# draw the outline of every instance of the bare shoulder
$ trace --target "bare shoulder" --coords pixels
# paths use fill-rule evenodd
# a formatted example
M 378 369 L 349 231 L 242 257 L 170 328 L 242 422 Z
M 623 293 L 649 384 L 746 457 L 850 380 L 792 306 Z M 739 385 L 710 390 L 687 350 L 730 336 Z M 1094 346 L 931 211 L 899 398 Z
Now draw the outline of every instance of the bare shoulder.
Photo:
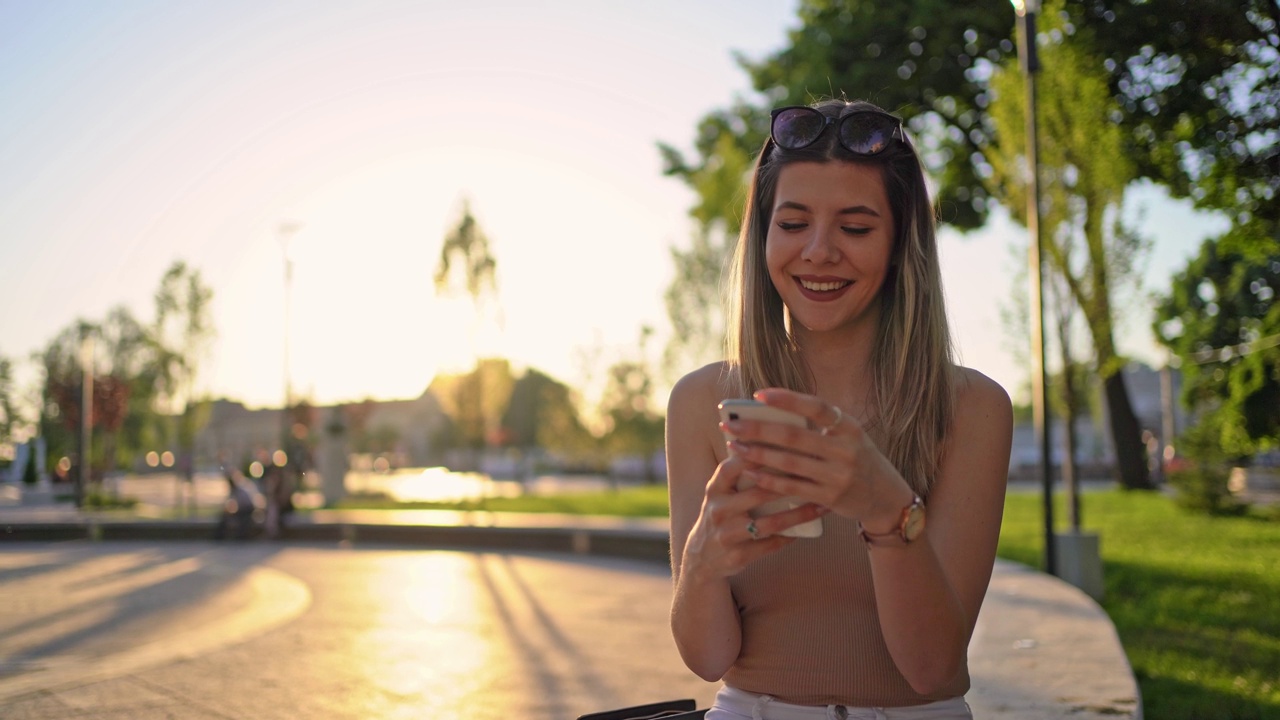
M 991 475 L 993 481 L 1002 483 L 1006 480 L 1013 427 L 1012 404 L 1008 394 L 1001 385 L 977 370 L 956 366 L 954 370 L 954 398 L 952 416 L 945 443 L 944 464 L 963 467 L 962 475 Z M 990 472 L 974 473 L 980 467 Z
M 994 421 L 1006 420 L 1012 426 L 1012 404 L 1007 392 L 1001 385 L 982 373 L 972 368 L 958 366 L 954 367 L 954 406 L 955 420 Z
M 709 407 L 711 416 L 715 417 L 715 406 L 728 395 L 728 364 L 721 362 L 709 364 L 687 373 L 673 386 L 668 403 L 668 422 L 677 414 L 681 421 L 705 417 Z
M 717 404 L 729 395 L 728 368 L 727 363 L 712 363 L 686 374 L 673 386 L 668 402 L 666 425 L 668 464 L 681 464 L 695 458 L 703 458 L 697 463 L 710 462 L 712 467 L 722 459 L 723 445 L 718 428 Z M 699 468 L 695 475 L 701 474 L 706 468 Z M 707 477 L 701 477 L 699 482 L 705 483 Z

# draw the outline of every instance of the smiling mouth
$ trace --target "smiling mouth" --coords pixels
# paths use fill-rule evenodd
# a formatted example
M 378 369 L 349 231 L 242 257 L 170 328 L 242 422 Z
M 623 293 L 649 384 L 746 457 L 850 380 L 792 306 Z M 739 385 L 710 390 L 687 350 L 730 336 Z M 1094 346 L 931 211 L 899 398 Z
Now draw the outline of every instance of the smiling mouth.
M 846 280 L 817 282 L 803 279 L 798 279 L 799 283 L 804 289 L 815 292 L 830 292 L 839 290 L 853 283 Z

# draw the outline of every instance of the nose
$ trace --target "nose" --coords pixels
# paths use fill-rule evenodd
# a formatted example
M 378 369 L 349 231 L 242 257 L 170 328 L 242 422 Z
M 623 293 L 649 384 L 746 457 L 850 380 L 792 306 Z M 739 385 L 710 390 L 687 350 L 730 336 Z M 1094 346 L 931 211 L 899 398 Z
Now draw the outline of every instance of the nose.
M 810 233 L 805 242 L 801 255 L 802 260 L 819 265 L 837 262 L 839 258 L 839 253 L 835 240 L 835 234 L 839 230 L 833 225 L 816 223 L 810 227 Z

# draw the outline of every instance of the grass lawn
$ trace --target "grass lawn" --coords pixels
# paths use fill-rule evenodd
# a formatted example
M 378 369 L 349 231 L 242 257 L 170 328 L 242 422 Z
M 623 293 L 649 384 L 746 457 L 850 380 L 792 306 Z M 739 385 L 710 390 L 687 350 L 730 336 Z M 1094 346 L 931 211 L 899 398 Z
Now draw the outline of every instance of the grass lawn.
M 1213 517 L 1185 512 L 1162 494 L 1114 490 L 1082 495 L 1082 528 L 1099 534 L 1105 581 L 1103 606 L 1115 624 L 1140 685 L 1146 717 L 1163 719 L 1220 718 L 1280 718 L 1280 522 L 1253 517 Z M 1037 567 L 1042 566 L 1043 532 L 1039 493 L 1008 495 L 999 550 L 1001 556 Z M 1060 525 L 1066 513 L 1060 504 L 1055 513 Z
M 1223 719 L 1280 719 L 1280 521 L 1248 517 L 1212 517 L 1185 512 L 1164 495 L 1114 490 L 1085 494 L 1082 499 L 1083 529 L 1099 533 L 1106 585 L 1103 606 L 1113 620 L 1140 684 L 1146 717 L 1160 720 Z M 408 507 L 661 516 L 667 514 L 665 486 L 625 488 L 616 492 L 573 494 L 543 497 L 497 498 L 460 504 L 423 503 L 410 505 L 355 498 L 343 504 L 352 507 Z M 1014 493 L 1008 495 L 999 550 L 1000 557 L 1040 567 L 1043 531 L 1039 493 Z M 1056 513 L 1060 525 L 1066 513 L 1060 506 Z

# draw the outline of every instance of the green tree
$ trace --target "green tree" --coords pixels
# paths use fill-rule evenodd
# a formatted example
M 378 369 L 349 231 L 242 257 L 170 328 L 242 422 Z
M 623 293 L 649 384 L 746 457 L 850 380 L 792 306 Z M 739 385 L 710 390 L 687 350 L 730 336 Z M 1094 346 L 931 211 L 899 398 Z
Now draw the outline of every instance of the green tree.
M 653 373 L 647 358 L 647 344 L 654 330 L 646 325 L 641 330 L 636 356 L 618 361 L 610 367 L 602 406 L 611 426 L 605 437 L 606 444 L 614 454 L 634 454 L 644 459 L 645 481 L 655 483 L 657 478 L 653 465 L 653 455 L 663 447 L 665 421 L 655 408 Z
M 941 220 L 961 230 L 982 226 L 993 201 L 990 185 L 1001 137 L 989 108 L 994 100 L 992 78 L 1017 55 L 1012 40 L 1014 16 L 1010 3 L 999 0 L 961 6 L 939 0 L 889 4 L 858 0 L 801 0 L 798 25 L 783 49 L 760 60 L 738 58 L 758 94 L 709 113 L 698 125 L 692 161 L 669 145 L 661 146 L 667 173 L 683 179 L 699 196 L 690 214 L 717 240 L 697 263 L 723 266 L 714 256 L 738 230 L 744 172 L 766 135 L 768 107 L 809 102 L 819 96 L 862 96 L 904 116 L 916 137 L 923 161 L 936 182 Z M 1088 44 L 1091 67 L 1111 100 L 1104 119 L 1117 130 L 1121 150 L 1112 157 L 1130 160 L 1129 179 L 1147 177 L 1167 185 L 1176 196 L 1191 196 L 1201 207 L 1222 209 L 1243 220 L 1275 217 L 1280 207 L 1273 199 L 1280 186 L 1280 112 L 1280 14 L 1274 0 L 1102 0 L 1056 6 L 1046 14 L 1043 36 L 1050 46 Z M 1104 355 L 1109 345 L 1102 318 L 1106 264 L 1085 275 L 1092 301 L 1079 301 Z M 1132 436 L 1122 381 L 1109 380 L 1121 360 L 1111 352 L 1101 365 L 1118 433 Z M 1116 443 L 1125 483 L 1145 485 L 1134 440 Z M 698 278 L 677 262 L 676 284 Z M 674 328 L 685 305 L 668 303 Z M 1113 227 L 1102 232 L 1120 241 L 1131 232 Z M 690 287 L 673 288 L 673 295 L 699 297 Z M 698 343 L 679 333 L 674 342 L 688 347 Z
M 192 395 L 199 362 L 214 334 L 208 310 L 212 291 L 203 285 L 199 273 L 178 261 L 165 273 L 156 294 L 156 318 L 151 326 L 141 324 L 124 305 L 111 309 L 102 321 L 77 320 L 61 330 L 35 357 L 44 372 L 38 432 L 46 438 L 49 455 L 57 457 L 74 453 L 78 435 L 82 378 L 81 339 L 93 339 L 94 401 L 91 418 L 94 434 L 91 458 L 101 471 L 130 465 L 141 452 L 172 441 L 189 453 L 199 424 L 199 401 Z
M 17 408 L 15 397 L 16 391 L 14 386 L 13 369 L 12 361 L 8 357 L 0 356 L 0 446 L 12 442 L 14 426 L 22 423 L 22 418 Z
M 940 198 L 945 220 L 965 230 L 981 225 L 987 214 L 986 189 L 975 173 L 984 164 L 951 161 L 978 155 L 990 133 L 983 120 L 988 96 L 974 65 L 998 61 L 1015 50 L 1009 39 L 1014 14 L 1008 2 L 960 6 L 939 0 L 904 3 L 875 3 L 868 1 L 802 0 L 798 10 L 801 26 L 789 32 L 788 47 L 760 61 L 738 58 L 760 96 L 755 100 L 739 98 L 729 108 L 712 111 L 698 123 L 694 144 L 696 159 L 691 160 L 670 143 L 659 144 L 666 174 L 682 179 L 698 196 L 690 212 L 697 225 L 690 248 L 672 250 L 675 275 L 665 294 L 667 314 L 674 332 L 663 358 L 668 376 L 722 357 L 724 329 L 720 301 L 721 277 L 742 222 L 746 180 L 757 153 L 768 135 L 769 107 L 806 103 L 823 96 L 863 96 L 899 113 L 919 129 L 931 128 L 928 156 L 941 185 Z
M 671 254 L 676 276 L 663 294 L 666 310 L 674 334 L 663 353 L 663 369 L 666 375 L 673 378 L 688 370 L 723 358 L 725 325 L 721 292 L 725 261 L 730 255 L 730 238 L 724 231 L 701 228 L 696 233 L 689 249 L 671 248 Z
M 377 407 L 377 403 L 371 398 L 366 398 L 362 401 L 347 404 L 342 406 L 343 415 L 347 428 L 352 450 L 358 453 L 373 452 L 371 436 L 368 426 L 369 419 Z
M 507 411 L 515 381 L 508 360 L 501 358 L 487 358 L 479 361 L 470 372 L 456 375 L 436 375 L 428 389 L 436 398 L 450 422 L 440 436 L 433 438 L 435 445 L 471 450 L 471 464 L 478 462 L 478 452 L 487 446 L 503 444 L 503 431 L 499 421 Z
M 1274 202 L 1280 187 L 1280 39 L 1280 5 L 1273 0 L 1106 0 L 1066 3 L 1067 28 L 1090 29 L 1096 39 L 1094 46 L 1120 111 L 1111 119 L 1124 130 L 1126 154 L 1138 164 L 1138 175 L 1166 185 L 1176 197 L 1191 197 L 1199 207 L 1225 211 L 1243 224 L 1255 217 L 1270 223 L 1280 222 L 1280 203 Z
M 161 371 L 154 339 L 148 329 L 138 322 L 125 305 L 111 309 L 103 321 L 95 326 L 100 366 L 96 374 L 110 378 L 116 387 L 111 390 L 118 406 L 118 425 L 107 431 L 104 441 L 106 445 L 105 462 L 108 468 L 128 467 L 133 464 L 139 455 L 160 445 L 168 433 L 164 416 L 155 409 Z
M 155 319 L 150 332 L 156 370 L 159 405 L 175 418 L 171 436 L 184 460 L 182 469 L 187 479 L 191 480 L 194 470 L 195 435 L 207 420 L 210 406 L 208 399 L 198 397 L 196 387 L 201 363 L 208 353 L 216 334 L 209 311 L 214 291 L 203 283 L 200 271 L 176 260 L 166 271 L 155 294 Z
M 1092 32 L 1081 30 L 1068 40 L 1059 23 L 1047 23 L 1048 34 L 1062 39 L 1045 44 L 1040 51 L 1043 68 L 1038 77 L 1039 168 L 1042 188 L 1040 220 L 1048 269 L 1061 280 L 1086 319 L 1094 350 L 1094 369 L 1103 383 L 1119 480 L 1128 488 L 1152 488 L 1139 426 L 1122 373 L 1125 361 L 1116 348 L 1113 303 L 1118 284 L 1136 282 L 1136 264 L 1149 244 L 1118 220 L 1126 188 L 1135 177 L 1136 168 L 1126 155 L 1122 130 L 1111 121 L 1119 111 L 1092 52 Z M 990 169 L 987 182 L 991 196 L 1008 208 L 1015 219 L 1026 224 L 1025 79 L 1012 59 L 996 69 L 989 84 L 992 90 L 991 119 L 998 141 L 986 150 Z M 1046 17 L 1061 18 L 1059 2 L 1046 3 Z
M 472 214 L 469 201 L 464 201 L 461 216 L 457 225 L 445 236 L 434 277 L 437 292 L 452 291 L 460 281 L 454 274 L 456 268 L 460 268 L 462 288 L 475 304 L 496 293 L 496 261 L 491 251 L 489 240 Z
M 1201 411 L 1201 420 L 1189 433 L 1206 437 L 1201 452 L 1217 449 L 1228 458 L 1246 458 L 1260 451 L 1280 446 L 1280 302 L 1275 301 L 1280 288 L 1280 234 L 1259 219 L 1245 226 L 1233 228 L 1221 237 L 1204 242 L 1198 255 L 1174 278 L 1169 293 L 1159 299 L 1154 327 L 1157 338 L 1179 359 L 1182 376 L 1182 401 L 1189 408 Z
M 939 196 L 944 221 L 963 229 L 982 226 L 987 212 L 984 151 L 993 133 L 985 113 L 990 98 L 986 80 L 992 66 L 1017 53 L 1010 39 L 1014 25 L 1013 7 L 1005 1 L 960 5 L 942 0 L 921 0 L 909 3 L 878 3 L 867 0 L 802 0 L 797 11 L 801 25 L 789 32 L 787 47 L 759 61 L 738 57 L 759 96 L 755 99 L 738 99 L 730 108 L 713 111 L 699 122 L 694 147 L 698 157 L 692 162 L 670 144 L 660 145 L 667 173 L 683 179 L 699 196 L 690 214 L 705 228 L 719 222 L 730 236 L 740 229 L 744 177 L 768 133 L 768 110 L 775 105 L 805 104 L 822 97 L 843 96 L 866 98 L 904 117 L 922 137 L 924 160 L 940 183 Z
M 65 327 L 39 351 L 33 354 L 33 359 L 40 367 L 43 373 L 38 423 L 38 433 L 46 439 L 46 449 L 51 459 L 74 455 L 78 436 L 81 372 L 79 355 L 80 349 L 81 327 L 89 324 L 81 319 Z M 47 466 L 55 467 L 51 461 Z
M 482 321 L 485 303 L 497 295 L 496 260 L 492 253 L 489 240 L 472 213 L 469 201 L 464 201 L 460 218 L 456 226 L 446 234 L 434 275 L 434 282 L 437 294 L 451 294 L 462 290 L 471 301 L 475 315 L 477 331 Z M 483 447 L 485 436 L 497 430 L 501 411 L 494 408 L 505 407 L 505 396 L 499 404 L 485 398 L 486 385 L 493 381 L 486 362 L 477 357 L 476 371 L 471 381 L 450 384 L 453 391 L 461 394 L 451 398 L 437 397 L 457 408 L 468 405 L 465 410 L 460 409 L 454 419 L 466 445 L 477 450 Z M 478 430 L 470 425 L 473 419 L 481 424 Z
M 41 430 L 51 454 L 74 454 L 78 450 L 83 412 L 83 391 L 87 366 L 92 384 L 91 405 L 89 409 L 90 446 L 84 449 L 83 462 L 87 462 L 94 480 L 119 466 L 117 452 L 120 431 L 131 408 L 129 379 L 124 376 L 125 368 L 112 365 L 114 348 L 104 338 L 102 324 L 79 320 L 64 328 L 38 357 L 45 369 L 45 396 L 50 400 L 42 411 Z
M 507 430 L 507 443 L 515 447 L 537 448 L 574 454 L 581 449 L 583 438 L 588 435 L 578 416 L 572 390 L 568 386 L 531 367 L 514 383 L 508 405 L 503 417 L 503 427 Z

